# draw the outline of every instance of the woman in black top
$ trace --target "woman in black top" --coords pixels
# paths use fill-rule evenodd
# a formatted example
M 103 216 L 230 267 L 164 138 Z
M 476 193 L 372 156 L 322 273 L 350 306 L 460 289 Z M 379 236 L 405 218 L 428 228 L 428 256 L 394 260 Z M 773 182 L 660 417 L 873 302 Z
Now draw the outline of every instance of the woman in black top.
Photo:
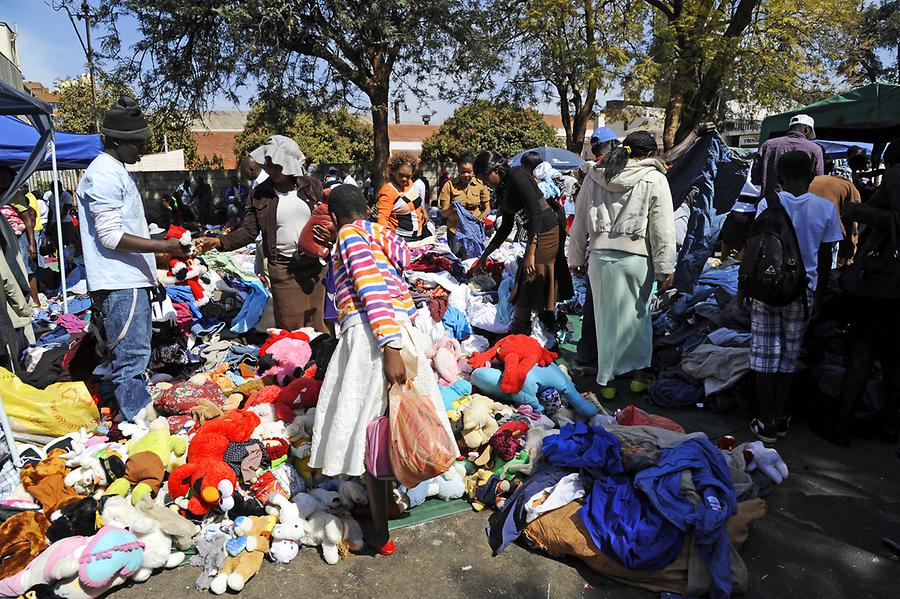
M 557 256 L 564 246 L 560 242 L 558 215 L 545 200 L 530 172 L 522 167 L 509 167 L 507 159 L 497 152 L 483 152 L 476 157 L 473 167 L 477 176 L 495 190 L 502 222 L 475 267 L 476 271 L 483 270 L 488 258 L 510 236 L 517 213 L 522 219 L 527 231 L 527 243 L 525 255 L 518 271 L 511 298 L 515 311 L 510 333 L 531 334 L 531 312 L 538 311 L 542 321 L 552 327 L 553 317 L 558 295 L 558 284 L 555 272 Z

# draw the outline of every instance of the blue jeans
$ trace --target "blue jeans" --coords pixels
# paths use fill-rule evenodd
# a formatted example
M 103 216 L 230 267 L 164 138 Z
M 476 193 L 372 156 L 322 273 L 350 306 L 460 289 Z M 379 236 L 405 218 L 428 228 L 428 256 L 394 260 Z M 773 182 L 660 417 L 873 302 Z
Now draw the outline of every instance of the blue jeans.
M 94 308 L 100 312 L 104 340 L 111 357 L 112 373 L 110 378 L 101 384 L 101 396 L 108 400 L 112 394 L 118 404 L 123 417 L 130 421 L 151 401 L 146 387 L 145 372 L 148 367 L 151 353 L 152 317 L 149 288 L 97 292 L 93 294 Z

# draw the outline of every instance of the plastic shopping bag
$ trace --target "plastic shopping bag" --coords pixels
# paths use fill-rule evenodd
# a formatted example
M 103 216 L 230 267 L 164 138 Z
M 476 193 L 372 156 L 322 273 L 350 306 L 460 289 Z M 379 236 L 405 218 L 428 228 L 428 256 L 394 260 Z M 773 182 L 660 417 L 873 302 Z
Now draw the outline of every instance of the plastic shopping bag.
M 26 384 L 8 370 L 0 367 L 0 397 L 9 418 L 12 431 L 54 437 L 77 431 L 83 427 L 93 431 L 100 416 L 97 407 L 83 382 L 69 382 L 55 383 L 42 390 Z
M 390 390 L 389 397 L 391 465 L 396 479 L 409 489 L 426 480 L 433 478 L 447 471 L 454 463 L 457 457 L 457 449 L 445 429 L 433 401 L 419 393 L 412 384 L 408 383 L 404 386 L 395 385 Z

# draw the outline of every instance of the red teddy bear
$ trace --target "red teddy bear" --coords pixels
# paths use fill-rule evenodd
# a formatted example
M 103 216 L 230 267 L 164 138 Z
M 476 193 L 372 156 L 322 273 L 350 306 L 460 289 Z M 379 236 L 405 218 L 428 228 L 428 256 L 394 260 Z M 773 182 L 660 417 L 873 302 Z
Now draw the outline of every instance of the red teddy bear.
M 522 334 L 508 336 L 500 340 L 492 347 L 485 352 L 473 355 L 468 361 L 469 365 L 474 369 L 490 366 L 493 359 L 498 359 L 504 364 L 500 385 L 501 390 L 509 394 L 515 394 L 522 390 L 528 373 L 535 365 L 546 366 L 552 363 L 558 354 L 547 350 L 534 338 Z

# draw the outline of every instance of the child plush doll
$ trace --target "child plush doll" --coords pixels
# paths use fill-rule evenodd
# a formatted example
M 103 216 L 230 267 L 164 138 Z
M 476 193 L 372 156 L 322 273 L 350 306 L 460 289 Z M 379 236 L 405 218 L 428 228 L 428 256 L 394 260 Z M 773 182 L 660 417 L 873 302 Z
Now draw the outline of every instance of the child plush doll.
M 388 535 L 387 502 L 391 492 L 388 482 L 374 479 L 365 471 L 366 430 L 369 423 L 386 412 L 389 385 L 405 383 L 409 379 L 423 396 L 431 398 L 449 437 L 453 437 L 437 385 L 437 378 L 425 356 L 430 345 L 410 323 L 416 311 L 407 286 L 400 274 L 409 263 L 410 254 L 405 244 L 391 229 L 366 221 L 368 207 L 361 190 L 351 184 L 334 187 L 329 197 L 329 207 L 338 233 L 332 260 L 341 333 L 320 391 L 314 420 L 309 467 L 322 469 L 324 476 L 364 476 L 374 525 L 367 541 L 379 554 L 390 555 L 397 550 Z M 400 355 L 408 353 L 411 358 L 407 361 Z
M 211 299 L 199 281 L 207 272 L 207 268 L 199 258 L 193 257 L 194 248 L 190 233 L 183 228 L 172 224 L 166 234 L 165 239 L 178 239 L 183 247 L 190 248 L 187 259 L 171 258 L 169 262 L 170 267 L 165 277 L 160 277 L 160 282 L 166 286 L 181 285 L 189 288 L 198 307 L 204 305 Z

